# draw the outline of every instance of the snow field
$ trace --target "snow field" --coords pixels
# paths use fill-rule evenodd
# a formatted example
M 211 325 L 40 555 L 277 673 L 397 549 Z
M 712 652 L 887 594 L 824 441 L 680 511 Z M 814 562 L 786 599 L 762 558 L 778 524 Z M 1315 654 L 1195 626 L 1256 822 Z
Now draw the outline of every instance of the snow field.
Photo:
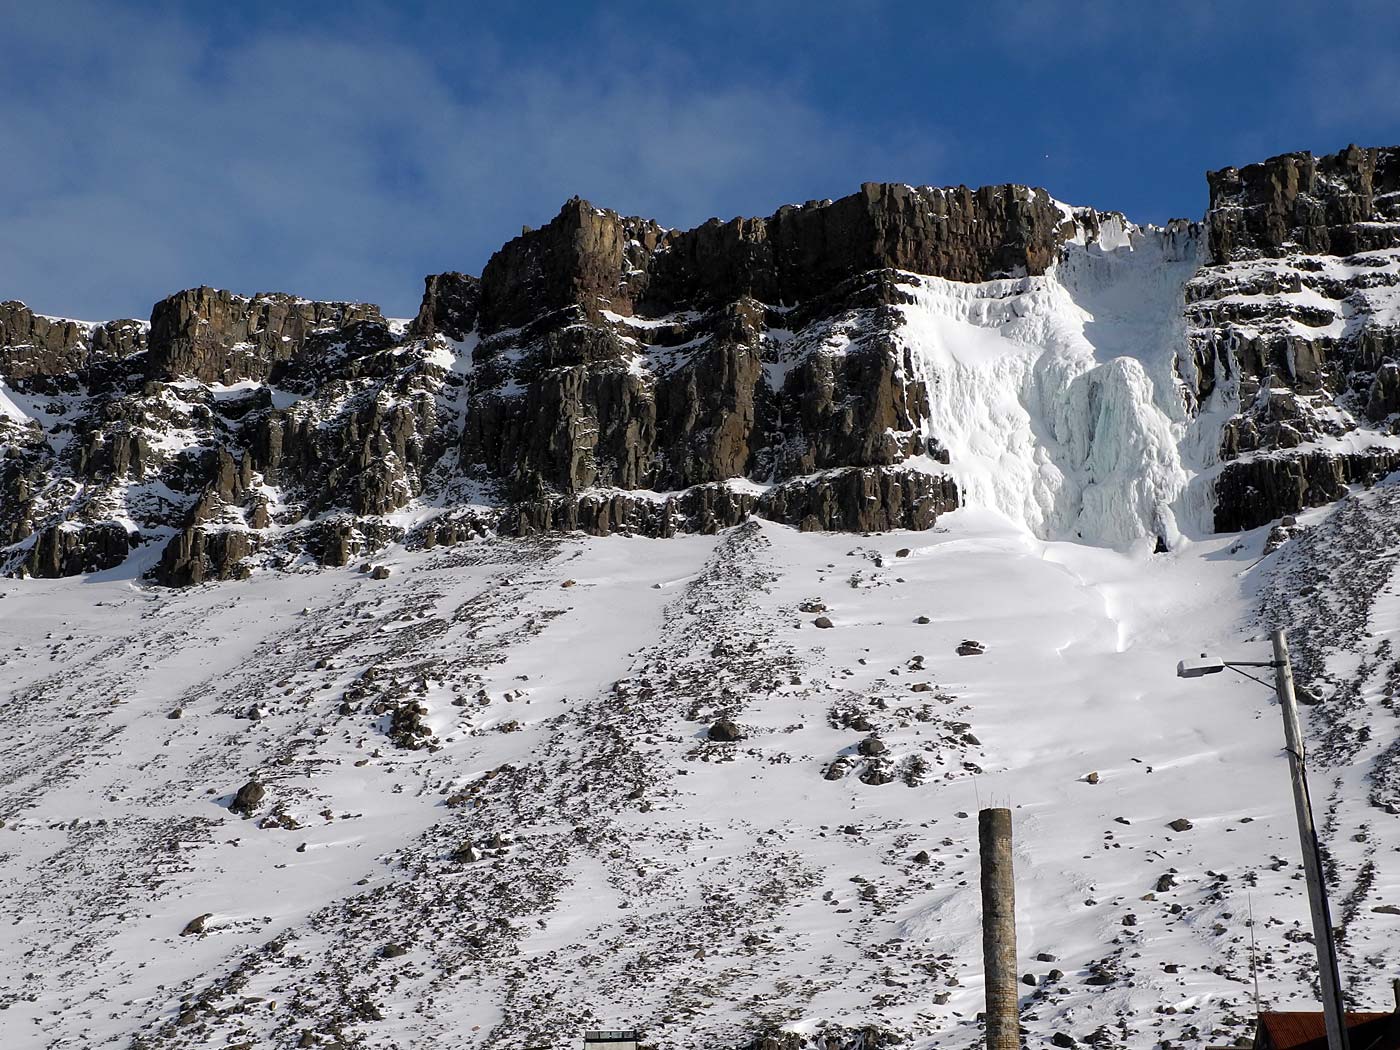
M 157 1047 L 242 1039 L 269 1046 L 339 1031 L 367 1047 L 574 1046 L 578 1027 L 642 1027 L 660 1046 L 737 1045 L 764 1027 L 879 1024 L 908 1032 L 917 1048 L 974 1046 L 981 1000 L 975 814 L 980 805 L 1009 804 L 1015 813 L 1020 943 L 1028 1031 L 1086 1036 L 1106 1025 L 1113 1044 L 1210 1043 L 1245 1032 L 1249 1006 L 1247 913 L 1253 905 L 1267 1002 L 1301 1007 L 1311 953 L 1277 713 L 1266 690 L 1242 679 L 1176 680 L 1175 660 L 1201 650 L 1245 653 L 1261 537 L 1209 539 L 1162 557 L 1039 539 L 992 511 L 961 510 L 933 532 L 862 537 L 804 534 L 757 523 L 718 537 L 493 542 L 389 557 L 385 582 L 343 571 L 255 576 L 241 586 L 152 590 L 117 572 L 83 581 L 3 581 L 0 604 L 15 641 L 0 663 L 7 733 L 0 747 L 0 884 L 15 907 L 3 952 L 11 978 L 0 1023 L 7 1047 L 123 1046 L 138 1029 Z M 396 749 L 366 703 L 341 716 L 338 708 L 368 666 L 412 686 L 440 750 Z M 867 783 L 857 744 L 872 733 L 833 721 L 834 711 L 863 716 L 886 746 L 890 783 Z M 1348 941 L 1395 962 L 1383 916 L 1361 907 Z M 255 771 L 270 788 L 257 820 L 240 820 L 223 807 Z M 1344 957 L 1360 1001 L 1382 1002 L 1387 970 Z M 465 866 L 447 858 L 464 837 L 481 848 L 492 831 L 510 842 Z M 725 713 L 747 734 L 736 744 L 709 743 L 704 730 Z M 1394 890 L 1393 864 L 1382 855 L 1368 902 Z M 1341 852 L 1338 893 L 1351 889 L 1357 862 Z M 186 921 L 209 911 L 205 935 L 180 936 Z M 301 827 L 260 827 L 261 818 L 281 811 Z M 964 638 L 984 643 L 984 656 L 956 655 Z M 827 631 L 799 606 L 826 605 Z M 922 777 L 903 778 L 915 755 L 928 764 Z M 472 788 L 465 810 L 443 802 Z

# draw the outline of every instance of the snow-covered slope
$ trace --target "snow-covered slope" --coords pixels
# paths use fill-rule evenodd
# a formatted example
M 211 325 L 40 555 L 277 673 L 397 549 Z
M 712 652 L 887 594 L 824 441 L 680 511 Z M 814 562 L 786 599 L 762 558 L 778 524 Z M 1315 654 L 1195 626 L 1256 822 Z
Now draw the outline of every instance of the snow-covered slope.
M 1305 1007 L 1312 955 L 1277 715 L 1268 691 L 1244 679 L 1176 680 L 1174 660 L 1206 648 L 1256 654 L 1259 589 L 1290 588 L 1290 546 L 1338 547 L 1358 514 L 1393 493 L 1382 487 L 1261 562 L 1262 532 L 1187 544 L 1163 557 L 1043 540 L 994 512 L 960 511 L 933 532 L 857 537 L 806 534 L 756 521 L 714 537 L 492 540 L 428 552 L 390 551 L 387 580 L 347 570 L 255 575 L 242 584 L 171 591 L 143 586 L 128 568 L 78 581 L 3 581 L 0 605 L 12 644 L 0 660 L 0 882 L 8 905 L 0 1025 L 5 1047 L 248 1046 L 572 1047 L 584 1027 L 641 1027 L 656 1046 L 740 1046 L 778 1026 L 810 1034 L 827 1025 L 903 1033 L 915 1047 L 976 1045 L 981 989 L 975 810 L 993 802 L 1015 808 L 1024 1023 L 1037 1041 L 1058 1032 L 1115 1046 L 1216 1044 L 1247 1032 L 1251 908 L 1265 1002 Z M 1379 1002 L 1400 961 L 1392 908 L 1400 902 L 1394 816 L 1355 800 L 1376 748 L 1319 753 L 1315 793 L 1326 802 L 1347 973 L 1359 1002 Z M 1335 598 L 1383 646 L 1393 631 L 1391 566 L 1373 580 L 1367 605 Z M 1375 689 L 1328 717 L 1394 739 Z M 228 811 L 234 792 L 254 777 L 267 789 L 251 820 Z M 1302 660 L 1327 661 L 1326 631 L 1299 638 Z M 723 716 L 741 727 L 739 742 L 711 742 L 706 729 Z M 985 654 L 957 655 L 970 638 Z
M 1300 679 L 1324 699 L 1307 719 L 1344 967 L 1357 1005 L 1379 1005 L 1400 964 L 1400 759 L 1396 722 L 1400 468 L 1400 150 L 1349 150 L 1328 159 L 1295 154 L 1213 174 L 1205 223 L 1153 228 L 1055 202 L 1044 190 L 867 184 L 850 196 L 681 232 L 570 200 L 553 221 L 504 245 L 480 275 L 434 274 L 413 322 L 383 318 L 375 306 L 193 288 L 156 303 L 150 322 L 67 323 L 0 302 L 0 570 L 0 716 L 0 1047 L 567 1048 L 585 1028 L 640 1028 L 656 1049 L 865 1050 L 978 1046 L 981 984 L 974 814 L 989 803 L 1015 810 L 1024 1024 L 1031 1044 L 1202 1047 L 1244 1036 L 1253 1010 L 1252 948 L 1264 1004 L 1309 1006 L 1313 956 L 1277 713 L 1268 689 L 1244 678 L 1176 679 L 1175 661 L 1200 650 L 1263 655 L 1267 627 L 1292 629 Z

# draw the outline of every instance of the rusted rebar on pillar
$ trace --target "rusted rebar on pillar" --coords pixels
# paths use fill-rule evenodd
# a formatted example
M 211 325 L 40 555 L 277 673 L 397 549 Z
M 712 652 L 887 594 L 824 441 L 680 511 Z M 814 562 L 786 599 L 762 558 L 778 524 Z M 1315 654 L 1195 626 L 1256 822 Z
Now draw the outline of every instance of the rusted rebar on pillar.
M 986 1050 L 1020 1050 L 1015 921 L 1015 906 L 1011 813 L 1007 808 L 992 808 L 979 811 L 979 836 L 983 917 L 983 943 L 986 1005 Z

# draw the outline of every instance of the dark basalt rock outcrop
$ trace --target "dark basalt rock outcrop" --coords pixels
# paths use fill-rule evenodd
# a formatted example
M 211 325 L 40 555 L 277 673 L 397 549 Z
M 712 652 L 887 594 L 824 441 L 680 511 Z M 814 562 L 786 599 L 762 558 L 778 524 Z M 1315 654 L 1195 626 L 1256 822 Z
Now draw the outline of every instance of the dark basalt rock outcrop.
M 887 267 L 959 281 L 980 281 L 1009 272 L 1042 273 L 1056 257 L 1060 246 L 1076 229 L 1044 190 L 1012 185 L 941 188 L 867 182 L 858 193 L 834 201 L 784 207 L 768 219 L 712 221 L 669 239 L 660 253 L 645 305 L 666 310 L 681 305 L 701 306 L 747 295 L 783 306 L 822 296 L 853 275 Z
M 119 320 L 91 326 L 68 320 L 57 320 L 33 313 L 23 302 L 0 302 L 0 374 L 6 382 L 27 389 L 48 390 L 52 385 L 43 381 L 85 372 L 98 361 L 118 359 L 142 352 L 146 347 L 146 324 L 135 320 Z
M 214 530 L 193 526 L 180 532 L 164 549 L 155 573 L 156 581 L 167 586 L 188 586 L 211 580 L 243 579 L 249 574 L 249 569 L 244 561 L 254 550 L 256 538 L 246 531 L 238 529 Z
M 483 334 L 525 325 L 576 305 L 591 322 L 603 311 L 653 316 L 684 308 L 702 309 L 750 298 L 776 305 L 792 305 L 824 295 L 852 276 L 889 267 L 959 281 L 979 281 L 1010 272 L 1043 273 L 1076 227 L 1044 190 L 1012 185 L 943 188 L 867 183 L 856 193 L 838 200 L 783 207 L 769 218 L 714 220 L 686 232 L 668 231 L 650 220 L 623 217 L 575 197 L 546 227 L 520 235 L 494 255 L 482 273 L 480 315 Z
M 156 304 L 152 312 L 146 369 L 148 378 L 159 380 L 193 378 L 205 383 L 233 383 L 244 379 L 267 380 L 275 363 L 296 358 L 306 348 L 312 333 L 343 327 L 355 321 L 384 321 L 378 307 L 366 304 L 314 302 L 279 293 L 262 293 L 250 299 L 224 290 L 201 287 L 180 292 Z
M 1336 154 L 1316 158 L 1309 152 L 1288 153 L 1242 168 L 1227 168 L 1207 174 L 1210 193 L 1209 226 L 1213 261 L 1218 264 L 1258 255 L 1279 256 L 1292 249 L 1312 254 L 1346 255 L 1400 245 L 1400 148 L 1362 148 L 1353 145 Z
M 428 338 L 439 333 L 455 341 L 463 341 L 476 327 L 482 283 L 478 278 L 455 272 L 427 276 L 421 306 L 410 328 L 410 334 L 417 338 Z
M 556 499 L 595 488 L 685 490 L 741 477 L 768 484 L 827 470 L 894 466 L 925 451 L 920 431 L 926 397 L 907 356 L 888 335 L 899 319 L 888 306 L 905 298 L 900 270 L 960 280 L 981 280 L 1005 273 L 1041 273 L 1078 228 L 1098 226 L 1092 211 L 1071 218 L 1043 191 L 1014 186 L 940 189 L 868 183 L 848 198 L 781 209 L 767 219 L 738 219 L 678 233 L 572 199 L 552 222 L 509 242 L 487 263 L 478 289 L 458 274 L 430 278 L 417 330 L 437 330 L 443 317 L 467 317 L 475 304 L 480 333 L 462 448 L 464 461 L 503 483 L 523 529 L 553 523 L 595 531 L 626 527 L 664 531 L 677 521 L 708 529 L 753 512 L 815 527 L 888 527 L 865 522 L 925 520 L 912 512 L 842 513 L 832 502 L 813 507 L 787 493 L 764 498 L 698 492 L 673 499 L 665 512 L 604 496 L 567 508 Z
M 100 522 L 70 527 L 61 524 L 48 527 L 38 533 L 23 562 L 23 572 L 33 577 L 56 578 L 106 570 L 120 565 L 140 540 L 139 534 L 129 532 L 117 522 Z
M 652 495 L 615 492 L 521 502 L 513 506 L 500 521 L 500 532 L 517 535 L 556 531 L 580 531 L 594 535 L 623 533 L 665 538 L 680 533 L 710 534 L 757 516 L 808 531 L 846 531 L 859 532 L 931 528 L 938 516 L 958 507 L 957 485 L 949 478 L 912 470 L 878 467 L 832 471 L 812 479 L 798 479 L 758 493 L 723 484 L 699 485 L 660 500 Z
M 1400 334 L 1388 320 L 1388 299 L 1398 282 L 1392 253 L 1377 253 L 1400 245 L 1400 149 L 1365 149 L 1354 146 L 1328 157 L 1295 152 L 1242 168 L 1209 173 L 1211 196 L 1208 214 L 1212 262 L 1186 288 L 1198 395 L 1203 401 L 1221 381 L 1237 392 L 1239 409 L 1222 427 L 1220 454 L 1228 463 L 1215 484 L 1217 531 L 1247 528 L 1340 498 L 1349 484 L 1365 483 L 1395 468 L 1400 456 L 1381 441 L 1356 440 L 1362 430 L 1395 431 L 1400 416 Z M 1348 438 L 1349 448 L 1329 449 L 1315 444 L 1321 439 Z
M 1043 274 L 1071 241 L 1098 236 L 1099 213 L 1064 208 L 1041 190 L 1009 185 L 972 189 L 866 184 L 856 194 L 680 232 L 571 199 L 552 221 L 503 245 L 478 278 L 452 271 L 427 277 L 419 313 L 405 328 L 370 305 L 190 288 L 155 304 L 150 322 L 81 323 L 44 318 L 18 303 L 0 303 L 0 377 L 26 407 L 0 416 L 0 531 L 5 571 L 59 576 L 118 565 L 141 536 L 168 536 L 152 577 L 172 586 L 239 577 L 262 565 L 348 565 L 395 541 L 426 547 L 485 535 L 567 530 L 652 535 L 716 531 L 758 517 L 806 530 L 926 529 L 959 502 L 956 485 L 937 471 L 949 453 L 930 441 L 928 363 L 912 358 L 900 326 L 919 282 Z M 1210 174 L 1210 261 L 1185 288 L 1191 343 L 1178 361 L 1186 412 L 1228 410 L 1220 432 L 1215 527 L 1244 529 L 1328 500 L 1400 464 L 1400 335 L 1386 298 L 1400 283 L 1400 150 L 1350 148 L 1330 158 L 1297 153 Z M 407 528 L 391 516 L 427 496 L 444 510 Z
M 1400 467 L 1400 449 L 1374 448 L 1356 452 L 1307 451 L 1291 456 L 1267 455 L 1227 465 L 1216 482 L 1217 503 L 1214 518 L 1215 530 L 1224 532 L 1255 528 L 1282 517 L 1339 500 L 1346 496 L 1349 486 L 1359 484 L 1369 486 Z
M 521 353 L 513 344 L 484 343 L 477 358 L 480 370 L 466 422 L 463 456 L 505 482 L 514 499 L 531 499 L 550 492 L 570 493 L 592 487 L 679 489 L 739 477 L 780 479 L 841 466 L 891 465 L 920 452 L 921 389 L 906 378 L 913 366 L 891 340 L 878 335 L 879 319 L 869 316 L 849 320 L 865 334 L 843 354 L 810 354 L 786 366 L 786 379 L 779 387 L 768 378 L 775 348 L 766 338 L 763 309 L 747 299 L 706 316 L 684 332 L 685 355 L 672 354 L 664 343 L 645 350 L 660 366 L 649 368 L 621 333 L 605 327 L 572 326 L 545 334 L 538 345 Z M 524 357 L 523 362 L 497 370 L 497 359 Z

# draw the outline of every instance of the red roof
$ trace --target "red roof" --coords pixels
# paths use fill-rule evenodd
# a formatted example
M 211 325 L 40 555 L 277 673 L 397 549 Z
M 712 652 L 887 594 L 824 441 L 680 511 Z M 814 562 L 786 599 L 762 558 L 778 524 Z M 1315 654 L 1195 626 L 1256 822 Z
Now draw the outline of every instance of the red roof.
M 1326 1029 L 1324 1012 L 1261 1012 L 1258 1016 L 1258 1032 L 1255 1043 L 1258 1050 L 1327 1050 Z M 1345 1016 L 1351 1050 L 1400 1050 L 1400 1015 L 1392 1013 L 1364 1012 L 1348 1012 Z

